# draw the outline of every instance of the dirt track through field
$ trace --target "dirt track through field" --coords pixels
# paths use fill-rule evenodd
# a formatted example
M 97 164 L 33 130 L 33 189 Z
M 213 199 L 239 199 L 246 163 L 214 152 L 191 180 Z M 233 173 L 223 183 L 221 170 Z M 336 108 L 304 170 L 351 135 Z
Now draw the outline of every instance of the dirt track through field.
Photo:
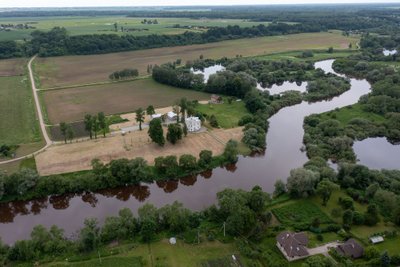
M 242 127 L 225 130 L 221 129 L 213 130 L 212 133 L 206 132 L 194 134 L 190 134 L 185 138 L 174 145 L 167 143 L 164 147 L 160 147 L 150 141 L 146 130 L 129 133 L 124 136 L 120 134 L 110 137 L 64 145 L 54 145 L 36 156 L 37 169 L 41 175 L 47 175 L 78 171 L 91 169 L 91 161 L 96 158 L 100 159 L 103 162 L 108 162 L 114 159 L 122 158 L 126 158 L 130 159 L 138 157 L 143 157 L 149 164 L 153 164 L 155 158 L 159 156 L 176 155 L 189 154 L 197 156 L 201 151 L 207 149 L 213 151 L 214 156 L 223 152 L 225 145 L 230 139 L 241 140 L 242 136 Z
M 338 32 L 331 33 L 327 32 L 320 33 L 308 33 L 246 39 L 232 40 L 206 44 L 182 46 L 160 48 L 118 53 L 100 55 L 78 56 L 71 56 L 47 58 L 40 58 L 35 68 L 40 78 L 43 88 L 91 83 L 96 82 L 107 81 L 109 74 L 117 70 L 121 70 L 125 68 L 138 68 L 140 75 L 147 75 L 147 65 L 161 64 L 174 61 L 179 58 L 185 63 L 188 60 L 198 59 L 201 54 L 206 58 L 236 57 L 236 55 L 251 56 L 279 52 L 308 49 L 326 49 L 331 46 L 335 48 L 347 48 L 350 42 L 356 43 L 358 38 L 347 37 Z

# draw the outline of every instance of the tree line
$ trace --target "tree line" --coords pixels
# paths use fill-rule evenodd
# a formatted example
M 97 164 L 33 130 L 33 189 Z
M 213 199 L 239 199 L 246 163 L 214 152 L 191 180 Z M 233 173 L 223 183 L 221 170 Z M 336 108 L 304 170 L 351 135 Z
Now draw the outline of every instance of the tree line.
M 67 33 L 66 28 L 56 27 L 46 32 L 38 30 L 31 33 L 32 39 L 23 43 L 19 43 L 14 41 L 0 42 L 0 58 L 9 58 L 19 56 L 30 56 L 36 54 L 45 57 L 51 56 L 74 55 L 102 54 L 107 53 L 163 47 L 198 44 L 214 42 L 225 40 L 263 36 L 268 36 L 306 32 L 319 32 L 321 29 L 317 26 L 304 26 L 300 24 L 291 25 L 282 23 L 266 26 L 261 24 L 257 26 L 247 27 L 242 28 L 238 26 L 214 27 L 205 32 L 198 33 L 194 32 L 186 32 L 182 34 L 174 35 L 150 35 L 142 36 L 107 34 L 98 34 L 71 36 Z
M 25 200 L 53 195 L 62 195 L 68 193 L 77 193 L 87 191 L 93 192 L 103 189 L 136 184 L 143 182 L 148 183 L 170 179 L 176 179 L 227 164 L 236 162 L 238 158 L 238 144 L 234 141 L 229 141 L 226 145 L 225 149 L 222 155 L 213 156 L 211 151 L 202 151 L 199 155 L 198 161 L 193 155 L 171 156 L 161 158 L 157 158 L 155 166 L 151 166 L 142 158 L 136 158 L 131 160 L 125 159 L 114 160 L 107 164 L 103 164 L 98 160 L 93 160 L 92 164 L 93 170 L 76 173 L 54 175 L 39 177 L 36 171 L 29 169 L 25 169 L 9 175 L 0 171 L 0 201 L 5 202 L 16 200 Z

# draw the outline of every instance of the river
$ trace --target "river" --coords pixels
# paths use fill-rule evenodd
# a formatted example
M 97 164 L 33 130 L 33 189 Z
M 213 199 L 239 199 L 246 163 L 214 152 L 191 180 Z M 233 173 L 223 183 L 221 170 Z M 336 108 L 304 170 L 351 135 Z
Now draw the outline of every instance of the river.
M 16 240 L 29 238 L 30 232 L 35 225 L 40 224 L 49 227 L 54 224 L 64 229 L 68 236 L 73 234 L 82 227 L 84 219 L 90 217 L 95 217 L 101 222 L 108 216 L 116 215 L 120 209 L 127 207 L 136 212 L 139 207 L 146 203 L 151 203 L 158 207 L 178 201 L 183 203 L 185 207 L 195 210 L 200 210 L 216 202 L 216 193 L 226 188 L 244 189 L 248 190 L 258 184 L 266 191 L 271 193 L 274 189 L 274 184 L 277 179 L 286 180 L 291 169 L 301 167 L 307 160 L 306 154 L 300 150 L 304 133 L 302 126 L 304 117 L 314 113 L 320 113 L 356 103 L 359 97 L 370 92 L 370 84 L 365 80 L 351 79 L 351 89 L 339 96 L 326 101 L 322 101 L 314 103 L 303 102 L 296 105 L 284 108 L 269 119 L 270 125 L 267 137 L 267 148 L 265 154 L 252 157 L 240 157 L 238 163 L 222 168 L 218 168 L 200 175 L 176 181 L 162 182 L 145 185 L 106 190 L 94 194 L 70 195 L 25 202 L 14 202 L 0 205 L 0 235 L 4 243 L 12 244 Z M 316 67 L 321 68 L 327 72 L 333 72 L 332 67 L 333 59 L 315 63 Z

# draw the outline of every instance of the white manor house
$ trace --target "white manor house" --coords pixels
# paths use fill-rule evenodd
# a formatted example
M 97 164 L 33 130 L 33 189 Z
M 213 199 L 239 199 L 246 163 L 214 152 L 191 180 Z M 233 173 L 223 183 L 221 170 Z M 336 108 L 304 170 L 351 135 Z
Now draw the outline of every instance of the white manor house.
M 201 120 L 197 117 L 189 117 L 185 119 L 185 121 L 186 125 L 189 132 L 195 132 L 200 130 L 201 128 Z

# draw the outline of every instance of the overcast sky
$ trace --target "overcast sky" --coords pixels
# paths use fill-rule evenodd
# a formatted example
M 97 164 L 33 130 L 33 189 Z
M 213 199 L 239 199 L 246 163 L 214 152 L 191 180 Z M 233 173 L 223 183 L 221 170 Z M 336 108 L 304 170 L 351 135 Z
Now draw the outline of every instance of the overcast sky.
M 375 3 L 379 2 L 384 3 L 390 2 L 395 3 L 400 3 L 400 0 L 346 0 L 192 0 L 188 1 L 182 0 L 0 0 L 0 7 L 72 7 L 95 6 L 158 6 L 195 5 L 239 5 L 262 4 L 291 4 L 314 3 Z

